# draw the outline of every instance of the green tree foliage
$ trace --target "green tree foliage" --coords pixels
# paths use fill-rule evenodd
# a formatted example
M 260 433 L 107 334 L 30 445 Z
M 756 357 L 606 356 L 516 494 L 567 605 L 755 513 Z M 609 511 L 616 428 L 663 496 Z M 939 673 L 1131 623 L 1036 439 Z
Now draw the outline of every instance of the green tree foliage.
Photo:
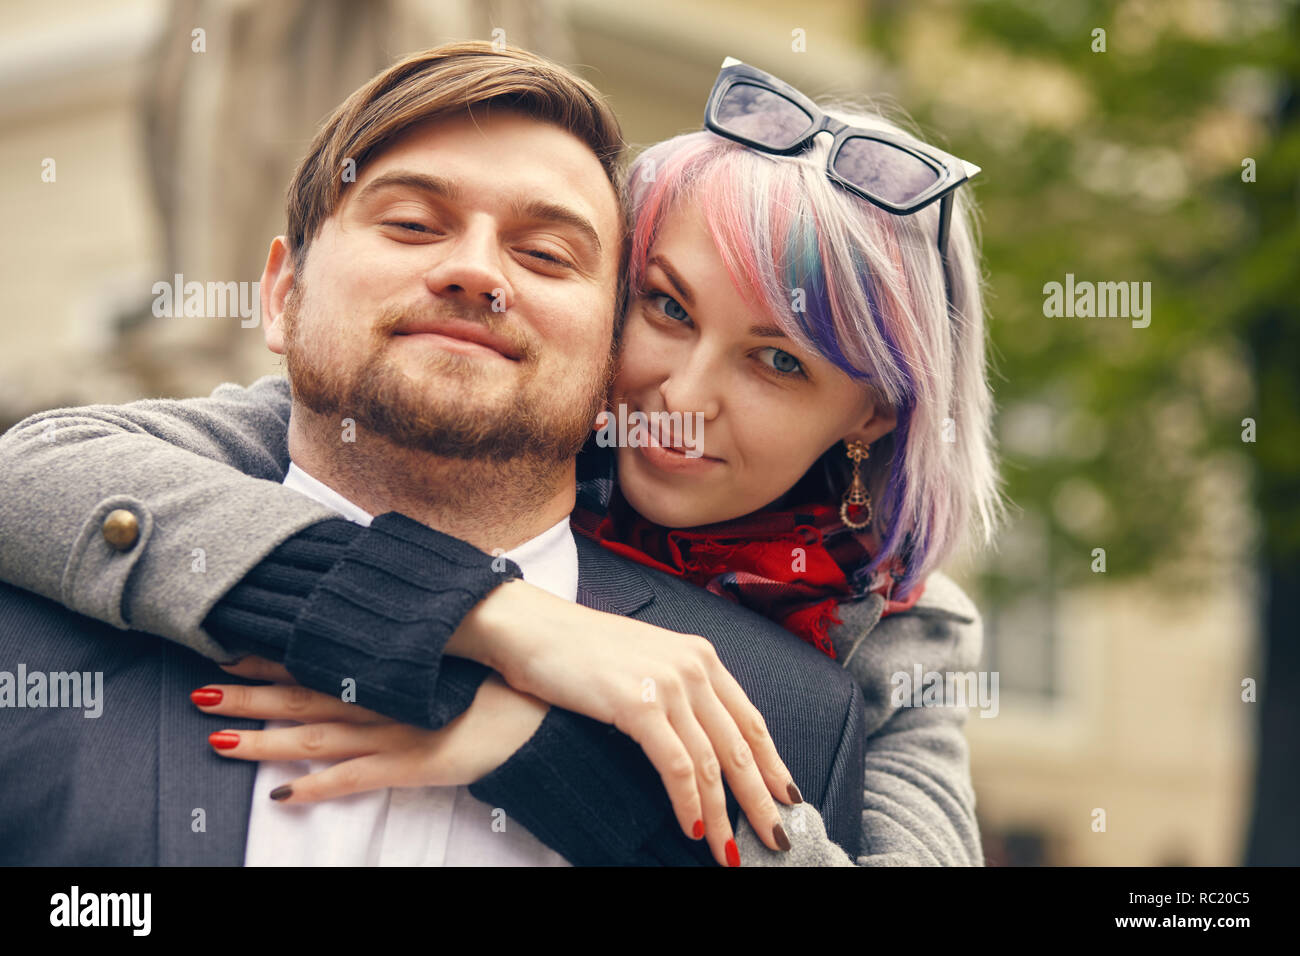
M 1185 589 L 1215 563 L 1204 541 L 1251 534 L 1250 521 L 1214 520 L 1226 486 L 1209 475 L 1254 477 L 1271 552 L 1300 556 L 1300 403 L 1297 386 L 1300 143 L 1295 114 L 1279 117 L 1297 68 L 1296 6 L 1288 2 L 1070 2 L 882 3 L 869 6 L 867 44 L 897 71 L 899 95 L 926 136 L 985 169 L 974 185 L 982 221 L 1004 475 L 1012 502 L 1047 532 L 1057 585 L 1088 579 L 1093 547 L 1106 548 L 1108 575 L 1158 575 L 1165 582 Z M 1151 282 L 1151 322 L 1145 329 L 1118 318 L 1045 317 L 1044 286 L 1071 273 L 1078 281 Z M 1256 421 L 1256 443 L 1242 442 L 1243 418 Z M 989 586 L 1015 587 L 1014 576 L 994 577 Z M 1254 182 L 1243 181 L 1247 159 L 1254 159 Z M 1097 51 L 1097 28 L 1105 31 L 1105 51 Z

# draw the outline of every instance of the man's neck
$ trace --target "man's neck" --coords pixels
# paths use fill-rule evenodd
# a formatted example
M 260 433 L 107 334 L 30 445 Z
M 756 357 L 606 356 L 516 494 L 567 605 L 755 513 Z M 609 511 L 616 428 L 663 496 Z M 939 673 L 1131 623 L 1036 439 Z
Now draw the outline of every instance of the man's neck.
M 509 551 L 549 529 L 573 511 L 576 491 L 574 462 L 541 462 L 526 457 L 503 462 L 445 458 L 395 445 L 384 438 L 357 427 L 354 441 L 342 442 L 340 426 L 294 404 L 288 433 L 290 458 L 300 468 L 373 516 L 394 510 L 490 553 L 497 549 Z

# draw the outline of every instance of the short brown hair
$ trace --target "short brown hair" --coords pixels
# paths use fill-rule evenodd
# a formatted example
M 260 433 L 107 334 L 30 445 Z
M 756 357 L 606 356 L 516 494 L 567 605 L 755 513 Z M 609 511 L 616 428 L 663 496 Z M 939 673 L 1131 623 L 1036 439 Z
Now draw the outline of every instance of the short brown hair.
M 599 92 L 589 83 L 563 67 L 527 51 L 509 46 L 497 48 L 487 41 L 464 41 L 445 44 L 407 57 L 389 67 L 354 92 L 325 121 L 290 181 L 287 197 L 287 235 L 296 271 L 302 269 L 308 249 L 326 219 L 335 212 L 347 184 L 343 179 L 344 160 L 350 159 L 357 168 L 414 124 L 492 104 L 516 110 L 570 132 L 593 150 L 614 188 L 619 204 L 619 249 L 615 326 L 617 336 L 626 306 L 627 225 L 622 166 L 624 145 L 618 120 Z

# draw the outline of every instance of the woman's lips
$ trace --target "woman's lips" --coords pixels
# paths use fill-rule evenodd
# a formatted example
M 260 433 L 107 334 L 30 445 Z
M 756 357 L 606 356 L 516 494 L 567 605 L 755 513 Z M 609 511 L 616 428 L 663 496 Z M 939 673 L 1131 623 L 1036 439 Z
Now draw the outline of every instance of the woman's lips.
M 635 448 L 646 462 L 659 470 L 679 474 L 700 474 L 711 470 L 722 463 L 721 459 L 702 456 L 694 457 L 688 456 L 685 451 L 661 446 L 652 431 L 648 436 L 648 444 L 638 444 Z

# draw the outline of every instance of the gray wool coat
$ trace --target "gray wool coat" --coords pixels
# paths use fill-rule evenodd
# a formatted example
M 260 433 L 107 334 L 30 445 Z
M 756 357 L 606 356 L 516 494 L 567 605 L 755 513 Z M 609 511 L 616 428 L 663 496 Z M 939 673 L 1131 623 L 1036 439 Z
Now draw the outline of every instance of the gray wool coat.
M 230 661 L 240 649 L 222 647 L 200 627 L 211 607 L 267 554 L 298 530 L 337 513 L 281 485 L 288 464 L 287 429 L 291 401 L 287 380 L 270 375 L 247 387 L 224 384 L 202 399 L 138 401 L 127 405 L 58 409 L 31 416 L 0 437 L 0 578 L 111 625 L 162 635 L 216 661 Z M 829 865 L 836 866 L 983 865 L 965 735 L 966 709 L 943 706 L 899 706 L 891 701 L 898 674 L 971 672 L 978 666 L 983 632 L 977 610 L 955 582 L 936 572 L 912 610 L 882 618 L 883 599 L 875 595 L 840 608 L 842 624 L 830 631 L 839 659 L 858 684 L 865 702 L 867 741 L 860 855 L 854 860 L 828 838 L 815 807 L 777 805 L 794 848 L 786 854 L 767 849 L 741 816 L 735 834 L 743 865 Z M 139 543 L 125 560 L 102 539 L 104 516 L 123 506 L 142 516 Z

